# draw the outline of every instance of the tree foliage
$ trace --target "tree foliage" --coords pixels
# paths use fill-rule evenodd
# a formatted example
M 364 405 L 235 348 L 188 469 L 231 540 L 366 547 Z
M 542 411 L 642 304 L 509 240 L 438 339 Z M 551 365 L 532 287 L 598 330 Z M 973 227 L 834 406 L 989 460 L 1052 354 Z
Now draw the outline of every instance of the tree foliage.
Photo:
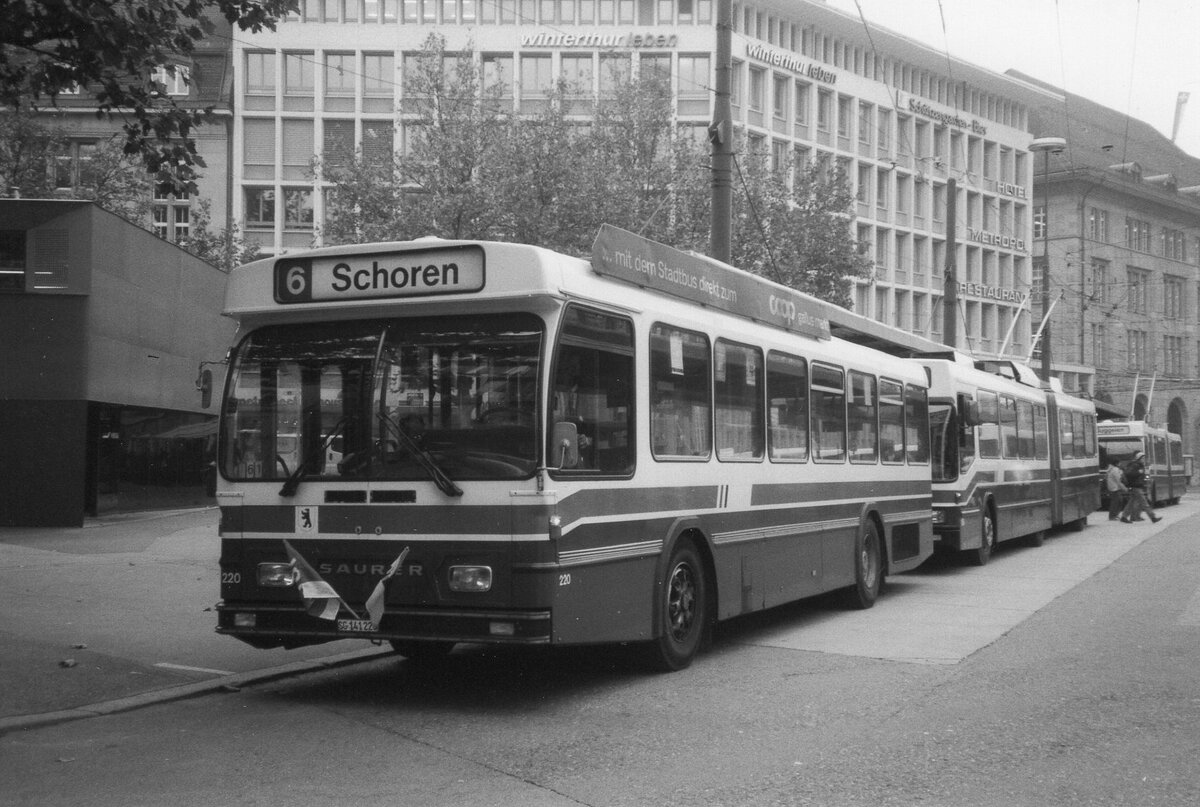
M 191 136 L 193 128 L 211 119 L 212 110 L 181 107 L 152 77 L 155 71 L 193 53 L 198 43 L 214 31 L 213 15 L 220 15 L 241 30 L 274 29 L 276 20 L 296 5 L 295 0 L 58 0 L 54 2 L 0 1 L 0 103 L 12 110 L 25 105 L 56 105 L 59 96 L 83 87 L 92 95 L 100 115 L 123 119 L 123 153 L 137 158 L 162 187 L 195 193 L 195 179 L 204 165 Z
M 659 76 L 614 76 L 600 83 L 608 89 L 599 101 L 581 101 L 591 90 L 561 83 L 524 114 L 511 111 L 510 77 L 483 77 L 470 54 L 446 53 L 444 40 L 432 34 L 405 80 L 407 151 L 402 155 L 366 151 L 326 158 L 314 168 L 331 185 L 322 235 L 326 244 L 409 239 L 426 235 L 533 243 L 570 254 L 587 255 L 601 225 L 608 223 L 678 248 L 704 253 L 709 249 L 711 182 L 707 147 L 693 131 L 676 128 L 669 85 Z M 852 200 L 845 178 L 813 165 L 770 166 L 767 155 L 741 149 L 733 212 L 732 264 L 843 306 L 850 305 L 850 278 L 864 275 L 869 265 L 852 237 Z

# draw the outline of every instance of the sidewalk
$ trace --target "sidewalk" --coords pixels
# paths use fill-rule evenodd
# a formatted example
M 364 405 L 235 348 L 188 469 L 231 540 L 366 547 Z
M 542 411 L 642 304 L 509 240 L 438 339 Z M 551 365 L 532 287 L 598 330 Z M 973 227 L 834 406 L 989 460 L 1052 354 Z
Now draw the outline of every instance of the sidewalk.
M 295 650 L 257 650 L 231 638 L 216 635 L 214 606 L 219 597 L 217 507 L 125 514 L 87 521 L 82 528 L 0 528 L 0 733 L 20 727 L 133 708 L 148 702 L 189 696 L 224 687 L 237 687 L 258 680 L 377 655 L 386 651 L 362 642 L 338 642 Z

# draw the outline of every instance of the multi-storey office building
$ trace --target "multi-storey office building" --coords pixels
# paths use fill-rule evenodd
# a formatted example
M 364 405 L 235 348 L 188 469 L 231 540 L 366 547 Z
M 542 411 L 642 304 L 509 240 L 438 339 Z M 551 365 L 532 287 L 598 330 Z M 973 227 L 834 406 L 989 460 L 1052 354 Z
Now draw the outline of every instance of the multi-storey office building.
M 857 195 L 856 237 L 869 247 L 876 270 L 854 290 L 855 311 L 934 339 L 941 339 L 947 246 L 946 217 L 950 179 L 956 184 L 957 345 L 981 356 L 1007 355 L 1026 358 L 1030 336 L 1032 181 L 1027 102 L 1016 98 L 1043 93 L 1020 80 L 978 68 L 902 36 L 864 25 L 861 20 L 808 0 L 757 0 L 733 3 L 733 103 L 735 123 L 751 147 L 763 148 L 781 163 L 792 155 L 842 166 Z M 473 51 L 487 75 L 512 76 L 510 101 L 518 111 L 537 107 L 559 75 L 590 82 L 600 94 L 613 62 L 630 75 L 643 70 L 670 71 L 677 123 L 702 129 L 711 122 L 716 48 L 715 0 L 302 0 L 299 12 L 270 32 L 235 37 L 235 142 L 242 145 L 233 162 L 234 211 L 245 233 L 271 254 L 312 245 L 323 218 L 322 187 L 308 171 L 313 154 L 354 147 L 403 151 L 405 62 L 435 29 L 453 52 Z
M 1044 247 L 1054 301 L 1049 340 L 1054 371 L 1067 389 L 1093 395 L 1123 415 L 1151 420 L 1181 434 L 1189 454 L 1200 438 L 1200 190 L 1200 160 L 1188 155 L 1151 126 L 1078 96 L 1060 93 L 1060 103 L 1031 102 L 1031 126 L 1035 135 L 1064 137 L 1066 147 L 1037 160 L 1035 206 L 1035 287 L 1040 284 Z

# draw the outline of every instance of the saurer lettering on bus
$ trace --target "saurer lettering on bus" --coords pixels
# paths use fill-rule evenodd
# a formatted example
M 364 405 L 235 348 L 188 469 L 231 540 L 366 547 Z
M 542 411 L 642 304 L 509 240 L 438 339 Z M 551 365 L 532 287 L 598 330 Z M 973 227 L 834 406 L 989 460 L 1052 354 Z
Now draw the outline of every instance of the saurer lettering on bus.
M 437 265 L 398 266 L 391 268 L 380 266 L 379 261 L 373 261 L 370 268 L 355 268 L 344 262 L 336 264 L 332 271 L 334 280 L 330 286 L 334 292 L 344 292 L 352 289 L 363 291 L 384 289 L 429 288 L 454 286 L 459 284 L 459 266 L 453 262 Z

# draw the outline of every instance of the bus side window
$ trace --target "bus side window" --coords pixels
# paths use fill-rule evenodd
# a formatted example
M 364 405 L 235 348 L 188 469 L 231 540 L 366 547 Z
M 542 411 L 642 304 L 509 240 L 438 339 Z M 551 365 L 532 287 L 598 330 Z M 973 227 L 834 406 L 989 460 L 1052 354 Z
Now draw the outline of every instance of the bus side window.
M 656 458 L 708 458 L 712 448 L 712 412 L 711 357 L 708 339 L 705 335 L 658 323 L 652 327 L 650 335 L 650 387 L 653 410 L 651 414 L 651 444 Z
M 771 350 L 767 358 L 767 395 L 769 403 L 768 420 L 769 454 L 771 461 L 803 462 L 807 460 L 809 443 L 808 428 L 809 423 L 807 365 L 804 359 Z
M 881 378 L 879 401 L 880 446 L 881 460 L 885 463 L 902 463 L 905 459 L 906 438 L 903 387 L 900 383 Z
M 978 392 L 978 400 L 980 423 L 978 427 L 979 456 L 985 458 L 998 458 L 1000 454 L 999 427 L 999 402 L 997 393 L 982 391 Z

